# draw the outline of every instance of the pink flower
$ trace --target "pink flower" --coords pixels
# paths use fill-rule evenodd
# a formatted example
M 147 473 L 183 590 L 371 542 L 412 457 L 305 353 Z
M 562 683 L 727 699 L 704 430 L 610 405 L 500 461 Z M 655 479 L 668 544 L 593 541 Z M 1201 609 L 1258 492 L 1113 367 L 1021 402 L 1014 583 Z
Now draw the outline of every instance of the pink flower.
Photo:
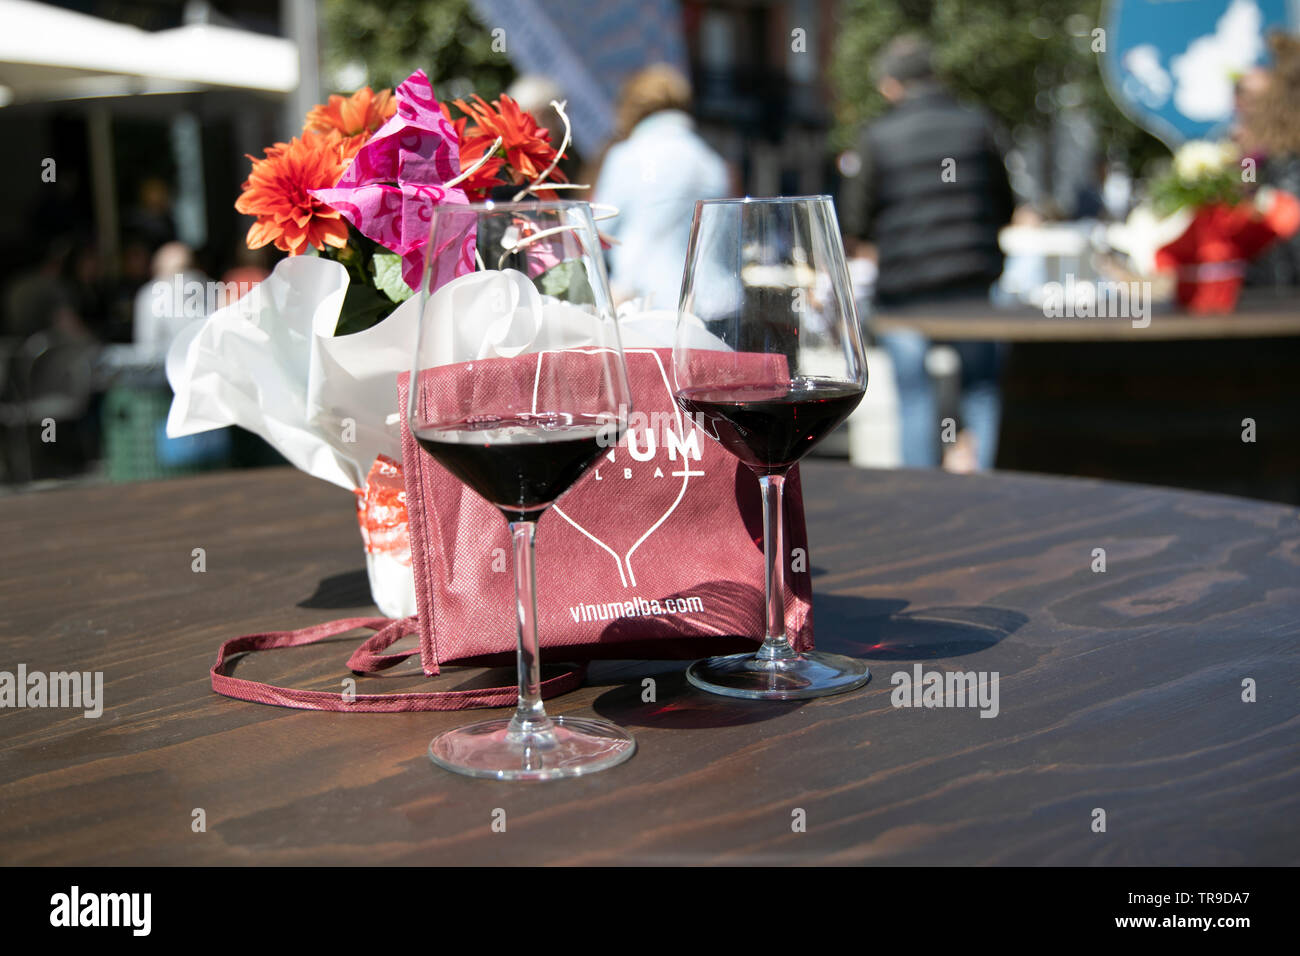
M 403 258 L 402 277 L 411 288 L 418 289 L 422 280 L 433 207 L 448 203 L 464 204 L 468 201 L 462 189 L 443 185 L 460 173 L 458 136 L 452 124 L 442 112 L 426 73 L 419 69 L 396 88 L 397 108 L 395 114 L 363 145 L 333 188 L 311 189 L 310 194 L 339 212 L 363 234 Z M 470 217 L 454 217 L 465 224 L 450 235 L 440 233 L 433 262 L 431 290 L 473 269 L 474 237 Z

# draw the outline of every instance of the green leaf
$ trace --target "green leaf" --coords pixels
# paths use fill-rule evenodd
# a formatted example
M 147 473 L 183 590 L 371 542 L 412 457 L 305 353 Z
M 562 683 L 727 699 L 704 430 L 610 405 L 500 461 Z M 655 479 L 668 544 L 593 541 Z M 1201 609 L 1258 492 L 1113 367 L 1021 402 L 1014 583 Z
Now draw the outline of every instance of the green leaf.
M 394 310 L 395 303 L 368 284 L 354 281 L 349 284 L 334 335 L 341 336 L 363 331 L 374 326 Z
M 372 265 L 376 287 L 394 303 L 401 303 L 416 293 L 406 282 L 402 275 L 402 258 L 398 255 L 386 252 L 375 252 L 372 258 Z
M 536 282 L 541 292 L 575 304 L 593 304 L 595 300 L 587 277 L 583 259 L 574 259 L 558 264 L 537 277 Z

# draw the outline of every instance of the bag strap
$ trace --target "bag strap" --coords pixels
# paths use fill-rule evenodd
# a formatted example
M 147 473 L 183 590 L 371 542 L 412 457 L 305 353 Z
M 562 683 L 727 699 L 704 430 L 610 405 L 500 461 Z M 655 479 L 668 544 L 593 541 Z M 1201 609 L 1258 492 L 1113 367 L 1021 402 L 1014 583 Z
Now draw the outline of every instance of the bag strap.
M 397 640 L 418 630 L 416 616 L 395 620 L 382 617 L 345 618 L 291 631 L 276 631 L 241 636 L 223 642 L 210 672 L 213 691 L 235 699 L 300 709 L 389 713 L 511 706 L 518 699 L 515 685 L 466 690 L 343 695 L 345 693 L 288 688 L 229 675 L 234 656 L 249 652 L 307 645 L 363 627 L 375 631 L 349 658 L 349 668 L 360 673 L 371 673 L 391 667 L 418 653 L 378 654 Z M 586 676 L 586 665 L 573 665 L 564 672 L 541 682 L 541 694 L 544 699 L 578 688 Z

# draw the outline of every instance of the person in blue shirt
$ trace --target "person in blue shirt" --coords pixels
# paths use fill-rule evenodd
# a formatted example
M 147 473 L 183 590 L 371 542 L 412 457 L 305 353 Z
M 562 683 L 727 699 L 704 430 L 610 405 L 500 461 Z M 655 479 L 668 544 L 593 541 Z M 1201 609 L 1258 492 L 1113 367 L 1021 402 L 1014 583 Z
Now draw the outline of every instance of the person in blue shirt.
M 689 111 L 692 93 L 688 79 L 672 66 L 658 64 L 636 73 L 627 81 L 620 96 L 617 124 L 619 137 L 606 151 L 596 183 L 592 202 L 618 207 L 618 216 L 600 223 L 602 231 L 617 240 L 609 256 L 611 290 L 617 302 L 641 298 L 645 309 L 672 310 L 677 306 L 695 202 L 700 199 L 723 198 L 733 194 L 727 162 L 696 133 Z

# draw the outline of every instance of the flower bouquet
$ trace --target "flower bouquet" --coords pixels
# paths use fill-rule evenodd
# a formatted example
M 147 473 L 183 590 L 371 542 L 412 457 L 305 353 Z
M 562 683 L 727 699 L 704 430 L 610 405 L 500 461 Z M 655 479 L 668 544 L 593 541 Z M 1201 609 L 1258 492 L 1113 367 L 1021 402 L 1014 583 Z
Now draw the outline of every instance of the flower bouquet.
M 396 617 L 414 614 L 415 603 L 401 471 L 396 376 L 408 368 L 425 271 L 432 208 L 440 204 L 472 202 L 490 198 L 556 197 L 555 189 L 572 188 L 557 168 L 570 136 L 556 148 L 546 130 L 506 95 L 491 103 L 475 96 L 472 102 L 439 103 L 424 71 L 416 71 L 393 91 L 364 88 L 349 97 L 333 96 L 308 114 L 301 135 L 256 157 L 235 209 L 256 218 L 246 237 L 250 249 L 272 244 L 287 254 L 268 278 L 238 301 L 185 328 L 170 347 L 166 370 L 175 395 L 166 428 L 171 438 L 235 424 L 261 435 L 300 470 L 354 491 L 374 600 L 385 614 Z M 428 261 L 430 293 L 472 269 L 470 236 L 439 236 Z M 557 276 L 536 276 L 540 285 L 565 279 L 562 249 L 556 259 Z
M 1191 220 L 1179 237 L 1157 249 L 1154 263 L 1159 270 L 1176 270 L 1176 299 L 1192 313 L 1225 313 L 1234 310 L 1244 278 L 1246 263 L 1277 239 L 1292 236 L 1300 226 L 1300 202 L 1291 194 L 1266 187 L 1250 193 L 1249 185 L 1254 179 L 1245 172 L 1251 168 L 1234 145 L 1196 141 L 1187 143 L 1177 151 L 1170 170 L 1152 184 L 1152 198 L 1157 212 L 1168 215 L 1184 209 L 1191 211 Z

